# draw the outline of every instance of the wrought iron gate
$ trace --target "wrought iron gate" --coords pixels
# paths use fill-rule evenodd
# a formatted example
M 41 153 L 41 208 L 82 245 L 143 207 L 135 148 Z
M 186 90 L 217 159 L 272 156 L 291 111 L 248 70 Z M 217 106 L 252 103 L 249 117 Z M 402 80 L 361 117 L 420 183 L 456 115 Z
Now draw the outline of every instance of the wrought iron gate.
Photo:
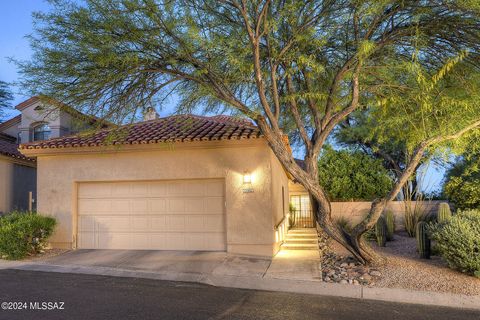
M 290 219 L 291 227 L 304 228 L 315 228 L 315 220 L 311 209 L 309 195 L 293 195 L 290 197 L 292 208 L 290 211 Z

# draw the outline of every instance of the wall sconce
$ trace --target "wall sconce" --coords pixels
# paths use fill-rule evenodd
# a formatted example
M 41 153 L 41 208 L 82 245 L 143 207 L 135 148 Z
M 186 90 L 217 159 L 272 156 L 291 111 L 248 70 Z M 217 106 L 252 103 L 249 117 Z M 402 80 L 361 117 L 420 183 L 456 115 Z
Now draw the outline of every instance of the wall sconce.
M 244 171 L 243 176 L 243 193 L 250 193 L 254 192 L 253 188 L 252 187 L 252 176 L 250 172 L 246 171 Z
M 252 177 L 250 172 L 246 171 L 245 171 L 243 175 L 243 183 L 244 185 L 248 185 L 252 183 Z

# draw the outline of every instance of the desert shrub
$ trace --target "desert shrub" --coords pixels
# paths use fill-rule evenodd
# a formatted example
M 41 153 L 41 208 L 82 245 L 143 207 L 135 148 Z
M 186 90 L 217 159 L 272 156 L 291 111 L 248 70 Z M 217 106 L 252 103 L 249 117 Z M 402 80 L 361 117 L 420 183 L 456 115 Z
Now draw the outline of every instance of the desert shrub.
M 48 238 L 53 232 L 56 222 L 54 218 L 42 216 L 35 213 L 15 211 L 0 218 L 0 254 L 2 258 L 14 260 L 21 259 L 30 254 L 34 254 L 38 253 L 46 246 L 46 242 Z
M 436 248 L 442 257 L 446 260 L 450 267 L 466 273 L 480 277 L 480 210 L 469 210 L 467 211 L 459 211 L 448 220 L 442 223 L 432 223 L 429 230 L 431 239 L 436 241 Z

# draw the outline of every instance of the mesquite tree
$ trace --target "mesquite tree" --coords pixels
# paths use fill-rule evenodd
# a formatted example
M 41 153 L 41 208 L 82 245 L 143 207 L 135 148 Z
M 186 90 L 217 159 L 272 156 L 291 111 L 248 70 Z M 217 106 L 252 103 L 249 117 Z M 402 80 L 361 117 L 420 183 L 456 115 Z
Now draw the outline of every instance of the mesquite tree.
M 30 62 L 19 62 L 26 84 L 35 92 L 43 93 L 75 107 L 95 111 L 97 115 L 120 121 L 136 112 L 140 108 L 173 94 L 179 97 L 181 107 L 201 107 L 208 111 L 229 109 L 249 117 L 258 125 L 272 150 L 289 173 L 309 191 L 318 223 L 333 238 L 348 249 L 361 263 L 373 262 L 378 258 L 361 239 L 363 233 L 374 225 L 387 200 L 394 196 L 412 171 L 409 165 L 387 198 L 374 202 L 370 215 L 349 233 L 332 222 L 330 202 L 318 180 L 317 160 L 324 143 L 338 125 L 356 110 L 369 110 L 369 106 L 381 104 L 380 110 L 388 109 L 395 104 L 381 95 L 390 87 L 398 99 L 407 93 L 393 90 L 397 86 L 405 87 L 410 79 L 387 77 L 397 64 L 414 62 L 427 70 L 437 70 L 461 52 L 468 52 L 468 62 L 475 62 L 478 54 L 478 8 L 469 2 L 441 1 L 326 0 L 322 1 L 274 0 L 86 0 L 77 4 L 72 1 L 56 0 L 50 13 L 36 13 L 36 31 L 32 37 L 33 57 Z M 478 113 L 464 117 L 464 121 L 450 125 L 442 137 L 430 137 L 417 146 L 412 162 L 420 161 L 425 151 L 438 142 L 459 136 L 477 125 Z M 292 132 L 298 135 L 305 151 L 305 170 L 297 165 L 283 136 Z M 437 117 L 449 118 L 449 114 L 440 113 Z
M 8 84 L 3 81 L 0 81 L 0 120 L 3 116 L 4 111 L 3 109 L 7 108 L 10 106 L 10 102 L 13 98 L 13 96 L 8 86 Z

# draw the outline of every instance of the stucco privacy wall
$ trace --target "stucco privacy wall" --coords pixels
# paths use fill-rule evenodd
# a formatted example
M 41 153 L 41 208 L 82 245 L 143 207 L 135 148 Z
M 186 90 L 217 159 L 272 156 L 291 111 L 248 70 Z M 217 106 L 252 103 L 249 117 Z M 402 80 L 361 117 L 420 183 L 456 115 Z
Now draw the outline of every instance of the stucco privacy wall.
M 63 155 L 58 149 L 55 155 L 39 154 L 37 159 L 38 171 L 38 211 L 44 214 L 52 215 L 58 219 L 59 224 L 55 233 L 51 240 L 53 246 L 71 248 L 75 233 L 76 203 L 76 184 L 81 182 L 102 181 L 157 180 L 221 178 L 225 180 L 226 223 L 227 237 L 227 251 L 234 253 L 264 255 L 271 256 L 275 249 L 273 223 L 273 214 L 278 215 L 278 206 L 272 198 L 272 170 L 277 171 L 278 165 L 272 166 L 272 162 L 279 161 L 271 157 L 271 151 L 263 140 L 252 141 L 188 143 L 168 144 L 157 146 L 126 146 L 111 150 L 99 148 L 90 148 Z M 245 171 L 251 172 L 253 193 L 243 193 L 243 175 Z M 276 174 L 276 178 L 286 174 Z M 62 152 L 73 152 L 66 149 Z
M 371 207 L 371 202 L 331 202 L 332 212 L 332 217 L 335 218 L 345 217 L 353 224 L 360 222 L 366 215 L 369 211 Z M 396 229 L 400 230 L 404 230 L 404 216 L 406 203 L 403 201 L 393 201 L 388 203 L 386 210 L 392 211 L 394 213 L 396 224 Z M 421 210 L 426 214 L 436 212 L 440 203 L 445 201 L 422 201 L 416 202 L 412 201 L 409 204 L 412 210 L 416 207 Z

